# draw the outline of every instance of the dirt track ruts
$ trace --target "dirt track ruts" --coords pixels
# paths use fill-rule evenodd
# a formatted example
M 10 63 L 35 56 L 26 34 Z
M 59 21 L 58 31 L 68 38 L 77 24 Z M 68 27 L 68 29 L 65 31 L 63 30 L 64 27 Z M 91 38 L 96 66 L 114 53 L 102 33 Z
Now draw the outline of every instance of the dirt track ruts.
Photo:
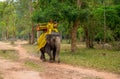
M 16 47 L 13 46 L 8 43 L 6 43 L 0 42 L 1 46 L 0 44 L 0 49 L 5 49 L 7 46 L 7 49 L 13 49 L 18 51 L 20 59 L 18 59 L 23 61 L 27 59 L 28 59 L 39 62 L 41 66 L 42 65 L 44 67 L 44 71 L 38 72 L 39 71 L 34 71 L 25 67 L 22 62 L 18 61 L 17 62 L 4 59 L 0 57 L 0 76 L 1 74 L 4 79 L 120 79 L 120 76 L 117 74 L 112 73 L 108 72 L 97 71 L 93 69 L 87 69 L 79 67 L 76 67 L 64 64 L 61 63 L 61 64 L 45 62 L 42 62 L 38 59 L 40 58 L 37 58 L 28 54 L 27 51 L 20 45 L 25 43 L 27 42 L 19 41 L 20 42 L 16 42 Z

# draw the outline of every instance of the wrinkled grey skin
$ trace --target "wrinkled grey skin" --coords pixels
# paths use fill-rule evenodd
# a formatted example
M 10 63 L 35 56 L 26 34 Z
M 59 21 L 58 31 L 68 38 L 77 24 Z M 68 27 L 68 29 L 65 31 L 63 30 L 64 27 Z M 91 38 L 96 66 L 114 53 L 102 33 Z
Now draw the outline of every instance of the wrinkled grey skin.
M 43 59 L 41 60 L 46 61 L 45 57 L 45 53 L 47 53 L 49 55 L 50 59 L 49 58 L 50 62 L 51 62 L 55 61 L 56 59 L 59 64 L 60 62 L 60 55 L 59 57 L 60 49 L 60 43 L 61 43 L 60 39 L 61 41 L 60 36 L 59 34 L 50 34 L 48 35 L 47 35 L 46 39 L 47 43 L 46 43 L 45 47 L 44 47 L 40 49 L 41 53 L 40 59 Z

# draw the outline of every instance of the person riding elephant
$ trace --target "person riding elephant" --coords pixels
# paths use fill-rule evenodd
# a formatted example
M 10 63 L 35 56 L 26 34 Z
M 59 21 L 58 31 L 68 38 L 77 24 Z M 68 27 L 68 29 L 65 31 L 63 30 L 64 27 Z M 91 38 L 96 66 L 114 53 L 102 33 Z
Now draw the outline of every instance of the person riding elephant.
M 43 29 L 42 28 L 43 32 L 40 37 L 39 37 L 37 41 L 38 41 L 38 48 L 41 52 L 41 54 L 40 58 L 44 61 L 45 61 L 45 55 L 44 54 L 45 52 L 48 53 L 49 57 L 50 55 L 50 61 L 55 61 L 55 57 L 57 57 L 58 62 L 60 62 L 59 54 L 60 50 L 60 37 L 57 27 L 58 25 L 56 21 L 54 24 L 52 18 L 48 23 L 46 27 L 46 29 Z M 53 32 L 55 33 L 52 33 Z M 54 52 L 51 52 L 52 51 Z
M 47 29 L 45 30 L 43 30 L 43 32 L 40 36 L 37 41 L 38 41 L 38 49 L 40 49 L 45 46 L 46 42 L 46 35 L 51 34 L 53 32 L 51 31 L 58 32 L 57 25 L 56 23 L 54 24 L 52 19 L 51 18 L 47 25 Z

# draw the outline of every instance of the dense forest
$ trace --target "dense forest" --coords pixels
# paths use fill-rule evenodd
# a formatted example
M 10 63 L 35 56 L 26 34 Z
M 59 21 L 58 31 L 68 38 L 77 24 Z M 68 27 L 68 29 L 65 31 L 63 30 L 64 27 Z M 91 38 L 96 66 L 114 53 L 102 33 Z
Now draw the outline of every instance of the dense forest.
M 58 28 L 62 36 L 62 39 L 65 40 L 69 40 L 69 42 L 71 45 L 71 52 L 72 50 L 74 52 L 77 48 L 77 43 L 82 41 L 86 43 L 86 47 L 90 48 L 94 48 L 94 43 L 103 44 L 103 48 L 105 43 L 110 43 L 114 46 L 118 46 L 118 50 L 120 46 L 120 0 L 7 0 L 3 2 L 0 2 L 0 40 L 9 40 L 22 39 L 29 40 L 29 43 L 32 44 L 36 42 L 36 36 L 37 38 L 36 31 L 36 25 L 39 23 L 46 23 L 51 19 L 52 19 L 58 22 L 59 24 Z

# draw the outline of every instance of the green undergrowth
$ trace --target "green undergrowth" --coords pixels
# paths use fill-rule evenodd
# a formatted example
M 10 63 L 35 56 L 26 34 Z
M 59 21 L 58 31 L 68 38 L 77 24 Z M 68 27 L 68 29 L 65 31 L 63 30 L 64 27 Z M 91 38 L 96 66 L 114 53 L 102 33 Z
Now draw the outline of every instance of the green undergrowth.
M 14 60 L 15 61 L 19 59 L 19 57 L 17 51 L 13 50 L 3 50 L 5 51 L 0 50 L 0 56 L 6 59 Z
M 76 66 L 81 66 L 89 68 L 94 68 L 99 70 L 103 70 L 117 73 L 120 73 L 120 52 L 118 51 L 101 50 L 95 49 L 91 49 L 81 48 L 83 49 L 79 49 L 77 52 L 73 53 L 72 53 L 68 51 L 61 51 L 61 60 L 63 63 L 70 64 Z
M 43 71 L 43 65 L 42 67 L 38 61 L 29 60 L 25 60 L 27 61 L 24 61 L 24 65 L 29 68 L 37 71 Z

